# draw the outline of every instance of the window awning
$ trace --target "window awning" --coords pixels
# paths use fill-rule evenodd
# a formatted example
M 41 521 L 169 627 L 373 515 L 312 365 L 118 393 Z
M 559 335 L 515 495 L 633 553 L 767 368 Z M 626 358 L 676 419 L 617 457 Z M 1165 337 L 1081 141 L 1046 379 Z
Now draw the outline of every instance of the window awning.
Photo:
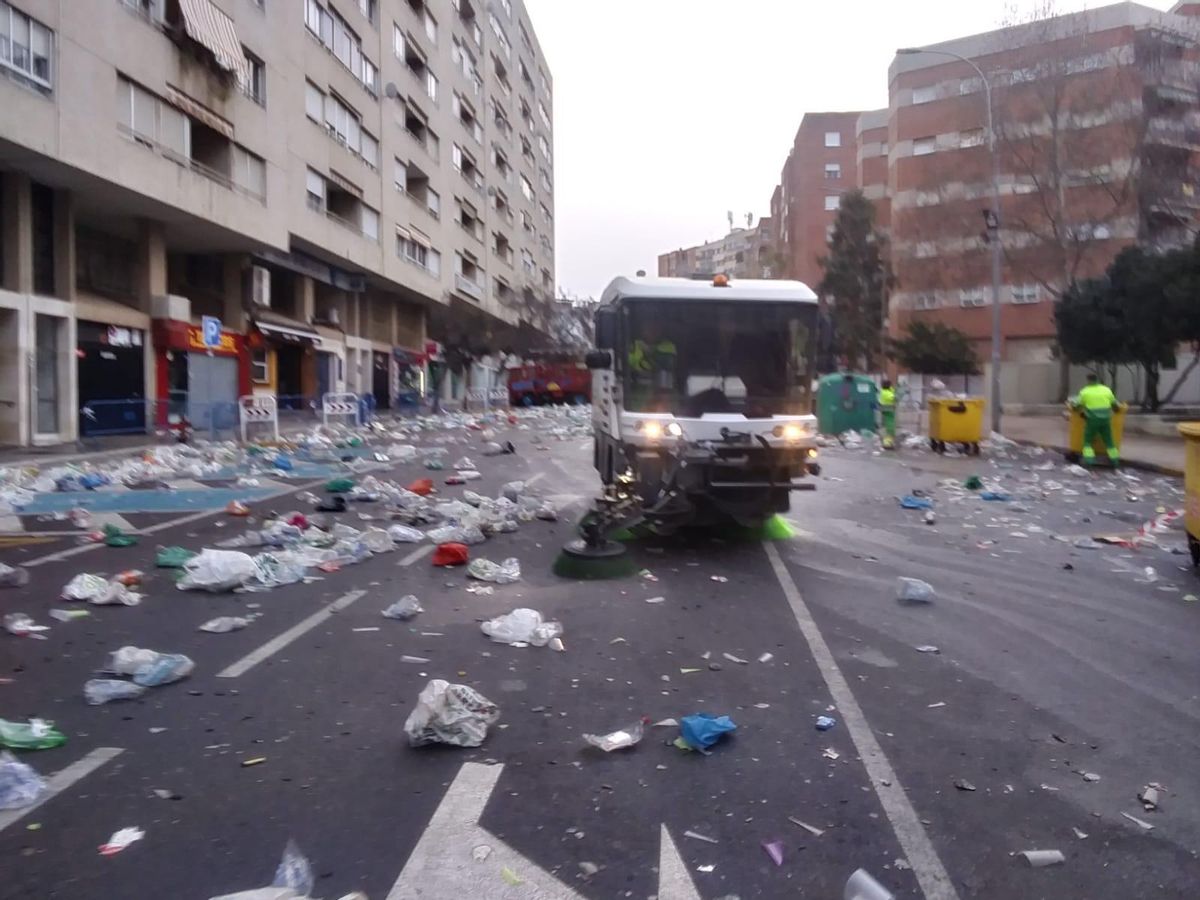
M 221 68 L 236 75 L 240 85 L 245 86 L 249 81 L 249 68 L 234 26 L 232 19 L 209 0 L 178 0 L 186 33 L 189 37 L 209 50 Z
M 165 98 L 169 103 L 189 116 L 201 122 L 228 139 L 232 140 L 234 136 L 234 126 L 227 120 L 173 86 L 168 84 L 166 88 Z
M 319 346 L 322 338 L 314 328 L 296 320 L 281 316 L 277 318 L 273 316 L 270 320 L 259 317 L 254 318 L 254 326 L 266 336 L 290 343 L 301 343 Z
M 419 230 L 413 227 L 410 231 L 410 239 L 415 243 L 427 249 L 432 249 L 432 244 L 430 238 Z

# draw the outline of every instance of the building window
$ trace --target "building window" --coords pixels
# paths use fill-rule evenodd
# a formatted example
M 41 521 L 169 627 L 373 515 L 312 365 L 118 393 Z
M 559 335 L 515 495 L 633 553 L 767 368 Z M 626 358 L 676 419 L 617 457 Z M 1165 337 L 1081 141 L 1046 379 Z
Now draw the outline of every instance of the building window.
M 270 378 L 268 359 L 268 351 L 264 348 L 251 351 L 251 373 L 252 381 L 256 384 L 269 384 Z
M 362 15 L 372 22 L 374 21 L 375 5 L 375 0 L 357 0 L 357 5 Z
M 361 156 L 366 163 L 373 168 L 377 168 L 379 163 L 379 151 L 377 139 L 364 130 L 361 133 Z
M 338 14 L 327 9 L 317 0 L 305 0 L 305 26 L 373 95 L 377 91 L 378 69 L 363 53 L 361 39 Z
M 307 172 L 306 179 L 307 201 L 310 208 L 321 211 L 325 209 L 326 196 L 324 176 L 310 168 Z
M 986 141 L 985 129 L 979 128 L 960 132 L 960 147 L 965 149 L 983 145 Z
M 362 205 L 361 223 L 362 231 L 365 236 L 371 240 L 378 241 L 379 233 L 379 213 L 367 206 Z
M 826 132 L 824 136 L 824 146 L 827 148 L 836 148 L 841 147 L 841 136 L 840 132 Z
M 250 52 L 244 51 L 246 80 L 242 87 L 245 95 L 259 105 L 266 107 L 266 72 L 264 63 Z
M 531 182 L 522 174 L 519 178 L 521 191 L 526 200 L 533 201 L 534 197 L 534 191 Z
M 918 105 L 935 101 L 937 92 L 936 86 L 926 86 L 913 89 L 912 98 L 912 105 Z
M 537 104 L 538 113 L 541 120 L 546 129 L 550 130 L 552 128 L 550 116 L 544 104 L 540 100 Z
M 165 0 L 121 0 L 123 5 L 143 16 L 151 22 L 160 23 L 164 20 L 164 8 Z
M 325 105 L 325 94 L 312 82 L 306 81 L 305 108 L 307 116 L 315 122 L 320 123 L 323 121 Z
M 913 142 L 913 147 L 912 156 L 921 156 L 935 153 L 936 149 L 936 137 L 930 136 L 915 139 Z
M 983 288 L 972 288 L 960 290 L 960 306 L 966 308 L 972 308 L 986 306 L 987 302 Z
M 423 11 L 423 23 L 425 32 L 431 41 L 436 44 L 437 41 L 438 29 L 436 21 L 432 16 L 427 7 Z
M 432 72 L 427 70 L 425 80 L 426 92 L 432 101 L 437 102 L 438 94 L 438 80 Z
M 407 163 L 403 162 L 398 158 L 394 158 L 394 184 L 396 189 L 403 193 L 407 191 L 407 176 L 408 168 Z
M 538 135 L 538 148 L 544 159 L 547 161 L 551 161 L 551 152 L 550 143 L 544 135 Z
M 38 21 L 0 0 L 0 66 L 12 70 L 46 88 L 51 88 L 51 48 L 53 33 Z
M 835 194 L 833 195 L 827 195 L 824 199 L 824 209 L 827 211 L 837 211 L 840 207 L 840 195 Z
M 1026 305 L 1037 304 L 1040 300 L 1040 291 L 1038 283 L 1015 285 L 1011 287 L 1012 303 L 1015 305 Z
M 506 60 L 511 58 L 511 45 L 503 28 L 494 14 L 489 13 L 489 23 Z
M 837 163 L 826 163 L 824 167 L 824 177 L 828 180 L 839 180 L 842 175 L 841 165 Z
M 432 189 L 427 189 L 426 194 L 426 201 L 427 209 L 435 219 L 440 218 L 440 195 Z
M 266 167 L 263 159 L 239 146 L 234 143 L 231 155 L 233 172 L 232 177 L 234 184 L 258 199 L 265 199 L 266 193 Z
M 923 293 L 918 295 L 914 298 L 913 305 L 914 310 L 931 310 L 937 308 L 938 304 L 936 296 L 930 293 Z

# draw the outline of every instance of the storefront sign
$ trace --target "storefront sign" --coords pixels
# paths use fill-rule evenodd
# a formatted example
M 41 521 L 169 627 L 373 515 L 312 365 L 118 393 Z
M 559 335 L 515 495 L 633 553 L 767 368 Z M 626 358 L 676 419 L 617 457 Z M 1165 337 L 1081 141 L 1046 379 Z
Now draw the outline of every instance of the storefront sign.
M 109 346 L 122 348 L 139 347 L 143 346 L 142 333 L 139 329 L 133 329 L 115 326 L 107 326 L 106 341 Z
M 210 348 L 205 342 L 201 327 L 189 325 L 187 329 L 188 349 L 195 352 L 205 352 L 211 349 L 215 352 L 235 354 L 237 349 L 234 335 L 229 333 L 221 333 L 219 346 Z

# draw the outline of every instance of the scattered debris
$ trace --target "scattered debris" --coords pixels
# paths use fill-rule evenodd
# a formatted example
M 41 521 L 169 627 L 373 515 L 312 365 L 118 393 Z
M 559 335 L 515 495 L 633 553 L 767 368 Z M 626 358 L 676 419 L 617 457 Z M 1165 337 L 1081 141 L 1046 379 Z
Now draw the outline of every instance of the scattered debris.
M 719 844 L 718 840 L 705 835 L 700 834 L 694 831 L 689 830 L 684 832 L 684 837 L 693 839 L 712 844 Z
M 467 571 L 468 576 L 477 580 L 501 584 L 507 584 L 514 583 L 520 579 L 520 568 L 519 561 L 515 558 L 507 558 L 502 563 L 498 564 L 484 558 L 480 558 L 470 562 Z
M 802 821 L 797 818 L 789 816 L 788 821 L 795 825 L 804 829 L 814 836 L 819 837 L 825 833 L 824 829 L 818 828 Z
M 203 632 L 212 633 L 228 633 L 246 628 L 250 623 L 250 619 L 243 617 L 237 617 L 226 616 L 214 618 L 208 621 L 199 626 L 198 630 Z
M 822 753 L 823 757 L 832 761 L 836 761 L 840 758 L 840 754 L 835 750 L 831 748 L 826 748 Z
M 556 621 L 545 621 L 539 611 L 526 608 L 518 608 L 507 614 L 492 619 L 482 623 L 481 629 L 492 641 L 517 646 L 532 645 L 538 647 L 545 646 L 563 634 L 562 624 Z
M 1037 868 L 1060 864 L 1065 862 L 1065 858 L 1061 851 L 1057 850 L 1026 850 L 1019 853 L 1031 867 Z
M 1076 838 L 1082 840 L 1087 839 L 1089 835 L 1087 833 L 1076 827 L 1072 827 L 1072 830 Z
M 0 810 L 19 809 L 30 805 L 38 799 L 46 788 L 45 780 L 30 766 L 17 760 L 10 752 L 0 753 Z
M 1146 811 L 1154 811 L 1158 809 L 1160 802 L 1160 793 L 1162 786 L 1156 783 L 1151 783 L 1143 788 L 1138 797 Z
M 974 792 L 978 789 L 970 782 L 962 779 L 954 780 L 954 785 L 958 790 L 966 792 Z
M 412 594 L 406 595 L 383 610 L 382 614 L 385 618 L 407 621 L 424 611 L 418 598 Z
M 588 734 L 582 734 L 584 741 L 606 752 L 623 749 L 631 748 L 640 742 L 643 736 L 644 720 L 639 720 L 631 725 L 604 735 Z
M 99 853 L 104 856 L 111 856 L 123 851 L 132 844 L 142 839 L 146 834 L 138 827 L 128 827 L 121 829 L 114 833 L 106 843 L 99 846 Z
M 440 679 L 432 679 L 420 693 L 416 706 L 404 723 L 404 731 L 412 748 L 437 743 L 443 743 L 463 747 L 479 747 L 486 737 L 488 728 L 497 721 L 500 715 L 500 709 L 485 697 L 466 685 L 450 683 Z
M 680 736 L 674 744 L 681 749 L 704 752 L 720 740 L 723 735 L 735 731 L 738 726 L 726 715 L 717 715 L 706 713 L 698 713 L 683 718 L 680 723 Z
M 1155 826 L 1126 812 L 1122 812 L 1121 815 L 1141 828 L 1146 831 L 1152 830 Z
M 31 617 L 24 613 L 9 613 L 2 619 L 5 630 L 16 636 L 43 640 L 47 637 L 42 633 L 50 630 L 49 626 L 37 625 Z
M 817 730 L 822 732 L 831 730 L 837 724 L 836 719 L 826 716 L 818 716 L 815 722 L 815 726 Z
M 940 649 L 934 645 L 919 645 L 914 648 L 917 652 L 925 653 L 940 654 Z
M 783 865 L 783 860 L 784 846 L 782 841 L 762 842 L 762 847 L 772 861 L 777 867 Z
M 936 598 L 936 593 L 931 585 L 921 580 L 907 577 L 899 577 L 897 587 L 898 592 L 897 599 L 902 603 L 921 604 L 931 603 Z
M 743 665 L 748 665 L 749 661 L 738 657 L 732 654 L 726 652 L 721 655 L 728 661 Z
M 35 717 L 27 723 L 12 722 L 0 719 L 0 745 L 14 750 L 34 750 L 49 749 L 60 746 L 66 742 L 66 736 L 55 728 L 52 723 Z

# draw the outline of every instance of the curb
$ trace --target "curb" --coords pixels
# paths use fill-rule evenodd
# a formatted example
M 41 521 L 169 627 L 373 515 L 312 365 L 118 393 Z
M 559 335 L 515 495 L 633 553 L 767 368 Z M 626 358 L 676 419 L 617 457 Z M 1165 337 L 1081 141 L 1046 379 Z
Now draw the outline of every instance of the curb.
M 1186 471 L 1181 467 L 1167 466 L 1144 460 L 1122 456 L 1121 461 L 1122 467 L 1151 473 L 1176 477 L 1184 477 Z M 1008 438 L 1016 444 L 1028 447 L 1040 447 L 1046 450 L 1066 455 L 1068 448 L 1031 439 L 1017 438 Z

